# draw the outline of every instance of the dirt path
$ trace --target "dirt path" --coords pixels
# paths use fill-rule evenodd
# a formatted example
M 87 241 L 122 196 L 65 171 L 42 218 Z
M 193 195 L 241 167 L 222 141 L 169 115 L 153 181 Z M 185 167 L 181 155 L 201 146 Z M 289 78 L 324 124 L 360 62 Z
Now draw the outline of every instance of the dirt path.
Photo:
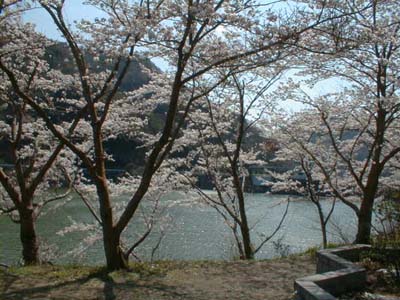
M 292 299 L 294 279 L 315 273 L 315 265 L 311 258 L 304 256 L 297 256 L 277 260 L 245 262 L 240 261 L 234 262 L 162 262 L 155 264 L 136 264 L 133 272 L 115 272 L 107 275 L 100 269 L 85 267 L 55 267 L 51 266 L 11 269 L 0 272 L 0 299 L 64 299 L 68 300 L 93 299 L 136 299 L 144 300 L 183 299 L 187 300 L 232 299 L 269 299 L 273 300 Z

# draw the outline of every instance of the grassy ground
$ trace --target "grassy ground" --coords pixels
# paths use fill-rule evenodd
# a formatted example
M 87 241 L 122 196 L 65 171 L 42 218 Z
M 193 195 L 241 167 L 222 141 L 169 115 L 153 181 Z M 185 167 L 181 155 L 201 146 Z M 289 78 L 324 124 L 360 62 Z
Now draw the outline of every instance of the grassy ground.
M 293 283 L 294 279 L 315 273 L 315 264 L 312 258 L 307 255 L 265 261 L 256 261 L 214 262 L 210 261 L 196 262 L 163 261 L 155 263 L 138 263 L 132 265 L 132 272 L 119 272 L 107 273 L 104 269 L 97 267 L 69 266 L 47 266 L 0 269 L 0 299 L 64 299 L 68 300 L 87 299 L 144 299 L 148 300 L 179 299 L 195 300 L 222 299 L 291 299 L 293 295 Z

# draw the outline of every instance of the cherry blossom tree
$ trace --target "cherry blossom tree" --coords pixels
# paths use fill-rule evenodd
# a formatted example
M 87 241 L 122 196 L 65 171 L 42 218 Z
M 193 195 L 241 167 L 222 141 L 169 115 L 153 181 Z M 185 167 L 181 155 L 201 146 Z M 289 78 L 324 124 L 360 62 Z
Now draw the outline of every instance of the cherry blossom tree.
M 252 130 L 257 130 L 255 125 L 264 112 L 270 110 L 272 105 L 267 99 L 266 92 L 276 81 L 281 75 L 283 66 L 279 64 L 279 59 L 275 64 L 271 64 L 271 69 L 268 73 L 264 68 L 263 76 L 246 74 L 245 76 L 234 75 L 218 89 L 206 97 L 205 107 L 201 107 L 197 113 L 192 113 L 189 117 L 191 122 L 185 134 L 189 136 L 195 144 L 191 145 L 192 150 L 187 157 L 188 165 L 193 164 L 193 166 L 185 176 L 196 190 L 204 202 L 214 208 L 222 217 L 232 231 L 240 258 L 245 259 L 253 259 L 255 254 L 277 233 L 283 222 L 288 210 L 288 204 L 281 220 L 272 233 L 268 236 L 264 233 L 260 234 L 261 240 L 258 246 L 253 245 L 251 239 L 251 232 L 254 232 L 253 220 L 248 220 L 246 209 L 245 188 L 245 182 L 249 176 L 248 168 L 261 163 L 259 158 L 262 145 L 255 145 L 249 146 L 248 140 Z M 211 183 L 214 193 L 209 193 L 202 190 L 197 184 L 196 176 L 205 175 Z
M 373 204 L 376 198 L 389 186 L 395 187 L 399 185 L 398 178 L 398 132 L 395 119 L 389 119 L 384 131 L 385 137 L 381 145 L 382 149 L 379 160 L 375 161 L 377 142 L 376 112 L 372 110 L 374 104 L 369 103 L 369 98 L 365 99 L 365 94 L 358 91 L 347 90 L 341 93 L 321 96 L 318 100 L 307 98 L 313 107 L 298 113 L 285 120 L 279 118 L 280 130 L 279 139 L 283 141 L 284 149 L 279 154 L 282 159 L 292 159 L 298 162 L 307 162 L 313 171 L 312 181 L 317 183 L 321 192 L 327 192 L 347 205 L 354 211 L 358 219 L 358 233 L 356 239 L 357 243 L 369 241 Z M 368 240 L 359 240 L 360 233 L 364 231 L 363 226 L 369 226 Z M 363 215 L 363 208 L 367 200 L 372 202 L 367 216 Z M 375 165 L 379 165 L 378 174 Z M 375 187 L 372 195 L 371 188 Z M 396 113 L 392 117 L 397 118 Z M 302 135 L 297 134 L 302 131 Z
M 330 145 L 330 151 L 322 158 L 320 150 L 302 140 L 299 144 L 307 154 L 320 168 L 324 176 L 324 180 L 330 185 L 332 193 L 354 210 L 358 218 L 358 228 L 356 243 L 368 243 L 370 238 L 373 206 L 383 177 L 390 173 L 390 165 L 396 164 L 400 150 L 396 133 L 399 113 L 399 35 L 400 25 L 397 11 L 400 6 L 400 1 L 359 1 L 333 4 L 338 11 L 351 11 L 355 12 L 339 20 L 328 29 L 330 40 L 325 34 L 325 40 L 340 45 L 349 42 L 352 46 L 349 50 L 338 53 L 334 56 L 321 53 L 316 53 L 306 61 L 309 67 L 305 72 L 309 79 L 307 83 L 312 85 L 320 80 L 329 78 L 340 79 L 348 83 L 342 92 L 331 95 L 327 94 L 321 97 L 311 97 L 302 92 L 297 95 L 288 95 L 314 108 L 313 116 L 318 128 L 314 128 L 316 134 L 325 136 L 324 141 Z M 360 207 L 347 199 L 349 195 L 337 185 L 334 175 L 340 175 L 342 183 L 346 181 L 352 184 L 353 195 L 358 195 L 361 202 Z M 330 172 L 335 164 L 339 168 L 335 173 Z M 332 158 L 337 159 L 340 163 L 333 163 Z M 321 45 L 325 41 L 320 39 Z M 294 140 L 299 140 L 297 136 Z
M 14 222 L 20 225 L 20 238 L 22 245 L 22 257 L 25 264 L 36 264 L 40 263 L 39 239 L 35 226 L 44 206 L 54 201 L 62 199 L 68 195 L 76 168 L 74 155 L 64 147 L 64 143 L 55 138 L 33 111 L 13 90 L 5 74 L 0 73 L 0 103 L 1 107 L 0 138 L 5 166 L 0 168 L 1 197 L 0 202 L 0 213 L 9 215 Z M 12 40 L 19 39 L 27 41 L 31 26 L 20 26 L 20 22 L 14 22 L 7 17 L 1 16 L 0 21 L 1 33 L 1 45 L 0 56 L 2 61 L 15 65 L 14 71 L 25 91 L 32 93 L 39 93 L 43 90 L 50 92 L 55 90 L 46 86 L 59 76 L 53 73 L 38 81 L 36 72 L 41 72 L 41 61 L 37 59 L 43 49 L 37 48 L 28 41 L 23 48 L 15 48 Z M 57 125 L 67 131 L 72 132 L 77 124 L 73 122 L 69 126 Z M 36 42 L 47 44 L 47 40 L 39 38 Z M 62 192 L 57 191 L 56 186 L 64 188 Z M 26 56 L 19 56 L 19 52 L 25 52 Z M 6 29 L 13 27 L 18 30 L 13 31 Z M 47 191 L 52 187 L 52 192 Z
M 76 23 L 76 31 L 67 24 L 64 15 L 64 0 L 34 1 L 48 13 L 61 33 L 71 52 L 76 72 L 73 77 L 76 81 L 74 95 L 70 100 L 71 104 L 68 108 L 80 127 L 75 133 L 89 133 L 87 142 L 82 146 L 78 145 L 75 139 L 55 124 L 44 105 L 47 95 L 32 94 L 23 87 L 10 62 L 0 59 L 0 68 L 6 74 L 15 94 L 43 120 L 46 126 L 57 139 L 79 157 L 95 186 L 100 211 L 99 216 L 108 270 L 126 268 L 131 247 L 122 247 L 121 236 L 136 213 L 150 186 L 155 175 L 162 167 L 173 147 L 193 103 L 207 95 L 239 68 L 244 66 L 248 68 L 267 65 L 273 62 L 295 43 L 301 34 L 323 22 L 320 16 L 287 21 L 278 20 L 276 13 L 255 1 L 150 1 L 121 1 L 91 0 L 86 2 L 102 11 L 107 17 Z M 142 174 L 136 181 L 129 201 L 122 209 L 121 214 L 116 213 L 105 166 L 108 158 L 104 150 L 107 128 L 115 128 L 119 126 L 109 118 L 114 109 L 116 116 L 129 107 L 115 105 L 119 96 L 121 83 L 134 56 L 139 54 L 163 59 L 168 63 L 170 71 L 166 72 L 164 84 L 157 86 L 140 99 L 126 95 L 132 102 L 132 110 L 139 109 L 156 97 L 166 102 L 168 106 L 166 117 L 162 130 L 155 139 L 150 139 L 146 145 L 148 150 Z M 84 53 L 90 53 L 94 60 L 105 60 L 111 64 L 104 72 L 96 72 L 88 63 Z M 13 39 L 14 47 L 23 49 L 28 41 L 34 48 L 39 47 L 32 38 L 38 35 L 24 35 L 25 39 Z M 131 134 L 142 134 L 134 127 L 144 119 L 132 118 Z M 61 86 L 65 80 L 57 80 Z
M 302 127 L 296 127 L 296 131 L 291 134 L 281 134 L 277 131 L 272 134 L 279 139 L 279 146 L 276 147 L 271 154 L 273 162 L 282 165 L 286 165 L 283 172 L 269 172 L 274 181 L 270 183 L 272 192 L 279 192 L 292 193 L 303 196 L 307 200 L 314 204 L 317 209 L 322 238 L 322 244 L 325 249 L 328 245 L 327 225 L 334 211 L 336 201 L 336 197 L 331 195 L 329 187 L 326 183 L 320 169 L 303 149 L 293 142 L 292 136 L 298 136 L 298 130 Z M 302 136 L 303 141 L 315 142 L 315 132 L 303 131 Z M 331 203 L 327 212 L 323 209 L 321 196 L 328 196 Z M 297 118 L 295 118 L 294 123 L 297 123 Z

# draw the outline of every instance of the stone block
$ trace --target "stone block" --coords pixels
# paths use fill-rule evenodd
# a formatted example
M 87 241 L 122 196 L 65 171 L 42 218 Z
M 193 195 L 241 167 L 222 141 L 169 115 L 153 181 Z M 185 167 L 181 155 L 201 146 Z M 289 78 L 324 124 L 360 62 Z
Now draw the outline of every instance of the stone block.
M 362 252 L 370 249 L 370 245 L 353 245 L 334 249 L 322 250 L 317 252 L 317 274 L 296 280 L 294 286 L 299 300 L 335 300 L 337 296 L 348 292 L 361 290 L 365 288 L 367 275 L 365 269 L 353 263 L 354 261 L 358 261 Z

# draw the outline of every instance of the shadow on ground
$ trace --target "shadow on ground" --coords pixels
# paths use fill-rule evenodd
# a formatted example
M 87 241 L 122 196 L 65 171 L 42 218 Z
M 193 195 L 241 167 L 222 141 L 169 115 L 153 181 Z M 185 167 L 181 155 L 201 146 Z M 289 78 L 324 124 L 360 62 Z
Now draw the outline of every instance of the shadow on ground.
M 0 299 L 8 300 L 13 299 L 19 300 L 34 299 L 63 299 L 67 300 L 94 299 L 103 299 L 107 300 L 120 299 L 155 300 L 184 299 L 190 300 L 261 299 L 291 299 L 293 295 L 293 282 L 295 278 L 301 277 L 314 271 L 315 265 L 310 257 L 302 256 L 269 261 L 235 262 L 172 262 L 147 265 L 145 271 L 142 269 L 131 272 L 119 272 L 107 273 L 102 270 L 89 269 L 84 272 L 78 267 L 66 271 L 57 266 L 41 267 L 34 269 L 19 268 L 0 271 Z

